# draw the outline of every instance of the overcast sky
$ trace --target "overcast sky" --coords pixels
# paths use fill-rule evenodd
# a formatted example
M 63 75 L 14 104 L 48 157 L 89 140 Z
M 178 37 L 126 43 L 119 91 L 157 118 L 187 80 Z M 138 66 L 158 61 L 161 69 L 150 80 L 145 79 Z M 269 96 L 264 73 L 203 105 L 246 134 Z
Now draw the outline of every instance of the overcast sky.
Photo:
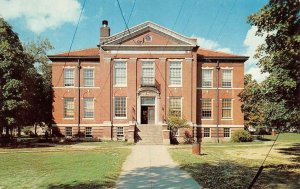
M 165 0 L 119 0 L 124 13 L 125 18 L 127 21 L 133 7 L 132 14 L 128 24 L 131 27 L 146 21 L 151 21 L 173 30 L 189 37 L 194 37 L 198 38 L 198 43 L 200 47 L 243 55 L 252 57 L 257 46 L 263 42 L 265 38 L 255 36 L 256 28 L 250 26 L 247 22 L 247 16 L 258 11 L 264 5 L 268 0 Z M 0 14 L 12 26 L 14 31 L 18 33 L 22 42 L 35 40 L 39 35 L 43 38 L 48 38 L 55 48 L 50 54 L 68 51 L 70 46 L 73 35 L 84 1 L 85 0 L 0 0 Z M 101 21 L 105 19 L 109 21 L 112 34 L 117 33 L 125 29 L 125 25 L 116 0 L 86 0 L 84 10 L 74 42 L 71 50 L 95 47 L 99 41 L 99 29 L 101 25 Z M 244 72 L 253 74 L 254 78 L 260 81 L 265 77 L 265 74 L 261 74 L 255 59 L 251 58 L 246 63 Z

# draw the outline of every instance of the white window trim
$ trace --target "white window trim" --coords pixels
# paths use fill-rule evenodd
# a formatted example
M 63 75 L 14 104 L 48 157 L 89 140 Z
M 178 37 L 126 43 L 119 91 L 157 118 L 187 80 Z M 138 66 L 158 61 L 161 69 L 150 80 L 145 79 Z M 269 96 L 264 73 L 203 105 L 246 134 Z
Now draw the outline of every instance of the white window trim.
M 202 120 L 202 105 L 201 108 L 201 120 L 205 121 L 206 120 L 214 120 L 214 116 L 213 112 L 214 114 L 213 107 L 214 107 L 213 104 L 214 99 L 211 99 L 211 108 L 212 114 L 210 119 L 204 118 Z M 208 98 L 202 98 L 201 101 L 201 106 L 202 104 L 202 100 L 205 99 L 210 99 Z
M 75 118 L 75 102 L 76 98 L 70 97 L 66 97 L 62 98 L 63 100 L 63 120 L 74 120 Z M 68 98 L 73 98 L 73 102 L 74 108 L 73 107 L 74 116 L 71 118 L 65 117 L 65 99 Z
M 231 138 L 231 128 L 227 127 L 224 127 L 223 132 L 224 130 L 223 134 L 224 138 Z M 228 128 L 229 130 L 229 137 L 225 137 L 225 128 Z
M 93 138 L 93 131 L 92 127 L 85 127 L 85 138 Z M 86 128 L 91 128 L 91 137 L 87 137 L 86 132 Z
M 73 135 L 73 127 L 66 126 L 65 129 L 65 137 L 72 137 Z M 67 128 L 71 128 L 71 136 L 67 136 Z
M 81 119 L 88 120 L 94 120 L 95 118 L 95 98 L 93 97 L 86 97 L 81 99 L 83 99 L 83 118 Z M 84 117 L 84 109 L 85 111 L 84 106 L 84 99 L 87 98 L 93 98 L 93 117 L 92 118 L 88 117 L 89 118 Z
M 220 69 L 225 70 L 231 70 L 231 87 L 223 87 L 223 81 L 222 83 L 223 79 L 223 72 L 221 72 L 221 77 L 222 75 L 221 82 L 221 88 L 226 89 L 232 89 L 233 87 L 233 82 L 234 84 L 233 79 L 233 75 L 234 71 L 233 68 L 224 67 Z
M 204 134 L 205 133 L 204 130 L 207 129 L 207 127 L 204 127 L 203 129 L 203 138 L 211 138 L 211 128 L 208 128 L 209 129 L 209 137 L 205 137 Z
M 119 120 L 118 119 L 122 120 L 120 119 L 127 119 L 128 115 L 127 107 L 128 103 L 127 105 L 128 97 L 122 96 L 114 96 L 113 99 L 113 116 L 114 114 L 113 119 Z M 126 99 L 126 109 L 125 107 L 126 113 L 126 117 L 116 117 L 115 114 L 115 97 L 125 97 Z
M 75 67 L 63 67 L 63 86 L 66 88 L 74 88 L 75 86 Z M 71 86 L 66 86 L 65 80 L 65 76 L 64 73 L 65 75 L 65 70 L 67 70 L 68 69 L 72 69 L 73 71 L 73 85 Z
M 204 67 L 203 69 L 202 67 L 201 74 L 201 86 L 200 84 L 201 88 L 206 89 L 207 88 L 208 89 L 212 89 L 214 85 L 214 73 L 213 68 L 209 67 Z M 211 77 L 212 81 L 211 86 L 209 87 L 205 86 L 204 88 L 203 85 L 203 77 L 202 70 L 211 70 L 212 74 L 212 79 Z
M 179 96 L 172 96 L 168 97 L 169 108 L 168 106 L 169 110 L 169 113 L 171 108 L 170 107 L 171 102 L 170 104 L 170 98 L 180 98 L 181 103 L 180 101 L 181 105 L 181 114 L 180 118 L 182 118 L 183 114 L 183 102 L 182 101 L 183 97 Z
M 113 86 L 116 87 L 127 87 L 128 81 L 127 83 L 128 77 L 128 71 L 127 67 L 128 69 L 127 64 L 128 64 L 127 59 L 114 59 L 113 66 Z M 125 63 L 126 73 L 126 81 L 125 79 L 126 83 L 124 84 L 116 84 L 116 82 L 115 75 L 116 77 L 115 68 L 115 63 L 116 63 L 119 62 L 123 62 Z
M 169 59 L 169 83 L 168 87 L 182 87 L 183 85 L 183 78 L 182 80 L 183 73 L 182 64 L 182 60 L 180 59 Z M 180 85 L 170 84 L 171 80 L 171 62 L 180 62 L 181 74 L 181 78 L 179 79 L 181 79 L 180 83 L 181 83 Z
M 221 120 L 225 120 L 223 121 L 229 120 L 233 120 L 233 100 L 235 99 L 231 99 L 231 117 L 225 118 L 223 118 L 222 114 L 221 116 Z M 224 99 L 220 99 L 222 107 L 221 108 L 221 112 L 223 110 L 223 106 L 222 101 Z M 228 98 L 223 98 L 226 99 L 230 99 Z
M 95 85 L 95 71 L 94 67 L 88 67 L 90 66 L 86 67 L 83 67 L 83 87 L 87 88 L 92 87 L 96 86 Z M 85 83 L 84 71 L 85 69 L 88 70 L 93 70 L 93 84 L 90 86 L 86 86 Z

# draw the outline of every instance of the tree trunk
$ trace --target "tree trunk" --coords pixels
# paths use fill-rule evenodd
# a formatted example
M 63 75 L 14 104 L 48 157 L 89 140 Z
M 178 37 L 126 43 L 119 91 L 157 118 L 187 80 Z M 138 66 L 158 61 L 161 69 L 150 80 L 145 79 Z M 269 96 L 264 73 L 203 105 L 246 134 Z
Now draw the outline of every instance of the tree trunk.
M 37 135 L 37 124 L 34 124 L 34 133 L 36 137 Z
M 18 126 L 18 137 L 22 136 L 21 135 L 21 128 L 22 127 Z

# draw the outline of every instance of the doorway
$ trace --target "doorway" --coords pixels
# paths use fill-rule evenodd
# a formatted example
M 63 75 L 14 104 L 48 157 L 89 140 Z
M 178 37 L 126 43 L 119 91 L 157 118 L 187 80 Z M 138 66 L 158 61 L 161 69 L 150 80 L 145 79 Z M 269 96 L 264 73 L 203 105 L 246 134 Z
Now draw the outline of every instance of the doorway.
M 155 98 L 153 97 L 141 97 L 141 124 L 154 124 L 155 122 Z

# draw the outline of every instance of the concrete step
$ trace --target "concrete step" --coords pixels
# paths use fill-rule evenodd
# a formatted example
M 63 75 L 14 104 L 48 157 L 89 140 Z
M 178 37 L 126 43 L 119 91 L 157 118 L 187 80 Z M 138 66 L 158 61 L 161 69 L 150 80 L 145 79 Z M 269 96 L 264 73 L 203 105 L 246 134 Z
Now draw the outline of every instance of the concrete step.
M 137 133 L 138 137 L 137 140 L 138 140 L 137 144 L 142 145 L 158 145 L 163 144 L 162 127 L 161 125 L 147 124 L 140 124 L 142 125 L 137 125 Z

